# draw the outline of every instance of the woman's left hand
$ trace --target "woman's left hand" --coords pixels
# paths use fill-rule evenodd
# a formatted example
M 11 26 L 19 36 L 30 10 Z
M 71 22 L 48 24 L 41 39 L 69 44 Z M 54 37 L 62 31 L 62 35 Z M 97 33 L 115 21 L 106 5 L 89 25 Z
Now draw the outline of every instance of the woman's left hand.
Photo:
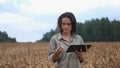
M 82 50 L 78 51 L 76 49 L 75 53 L 78 57 L 81 63 L 82 62 L 84 61 L 84 60 L 82 52 Z

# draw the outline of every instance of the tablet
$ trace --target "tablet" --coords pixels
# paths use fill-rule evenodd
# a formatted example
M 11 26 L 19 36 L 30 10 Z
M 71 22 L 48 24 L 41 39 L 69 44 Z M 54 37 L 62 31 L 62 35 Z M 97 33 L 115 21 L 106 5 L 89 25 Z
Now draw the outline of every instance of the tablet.
M 70 45 L 66 52 L 75 52 L 75 50 L 81 51 L 79 50 L 82 49 L 82 52 L 86 52 L 91 46 L 92 45 Z

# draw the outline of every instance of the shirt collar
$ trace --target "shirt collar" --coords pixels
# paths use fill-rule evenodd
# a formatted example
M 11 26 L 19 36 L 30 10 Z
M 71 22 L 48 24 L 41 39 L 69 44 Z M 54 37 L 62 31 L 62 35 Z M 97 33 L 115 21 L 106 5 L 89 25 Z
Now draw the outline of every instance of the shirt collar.
M 62 34 L 60 33 L 58 33 L 58 38 L 59 40 L 63 39 Z M 76 36 L 75 35 L 74 33 L 71 37 L 71 40 L 74 40 L 72 39 Z

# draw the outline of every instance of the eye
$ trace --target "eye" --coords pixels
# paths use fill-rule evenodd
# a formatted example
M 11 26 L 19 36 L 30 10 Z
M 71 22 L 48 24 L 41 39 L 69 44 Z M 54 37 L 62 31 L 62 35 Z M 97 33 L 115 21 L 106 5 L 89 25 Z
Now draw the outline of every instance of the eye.
M 62 23 L 63 27 L 66 23 Z
M 63 26 L 68 25 L 66 26 L 71 26 L 71 23 L 62 23 Z
M 71 23 L 67 23 L 68 26 L 71 26 Z

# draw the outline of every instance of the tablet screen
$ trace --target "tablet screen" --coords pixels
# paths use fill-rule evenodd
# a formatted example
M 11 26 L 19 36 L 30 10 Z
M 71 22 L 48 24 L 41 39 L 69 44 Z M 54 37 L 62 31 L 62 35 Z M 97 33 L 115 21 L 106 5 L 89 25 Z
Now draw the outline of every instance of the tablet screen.
M 91 46 L 92 45 L 70 45 L 66 52 L 75 52 L 75 50 L 81 51 L 80 50 L 81 48 L 82 52 L 86 52 Z

